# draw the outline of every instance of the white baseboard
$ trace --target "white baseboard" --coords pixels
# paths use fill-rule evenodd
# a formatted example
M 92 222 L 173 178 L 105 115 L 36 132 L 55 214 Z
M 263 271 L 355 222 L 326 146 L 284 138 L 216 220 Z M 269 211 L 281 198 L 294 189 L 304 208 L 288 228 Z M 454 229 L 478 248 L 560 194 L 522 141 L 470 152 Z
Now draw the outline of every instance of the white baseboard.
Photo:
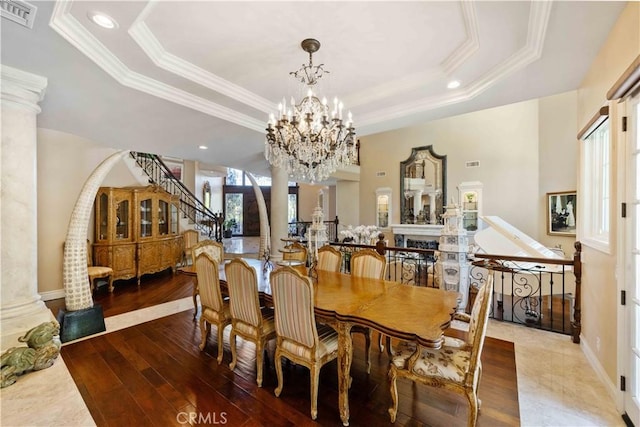
M 66 294 L 64 290 L 65 289 L 60 289 L 56 290 L 43 292 L 38 293 L 42 298 L 43 301 L 47 301 L 57 299 L 64 298 Z
M 604 385 L 609 395 L 615 403 L 616 409 L 620 412 L 623 407 L 623 395 L 618 389 L 617 385 L 613 383 L 600 363 L 597 357 L 585 340 L 584 336 L 580 335 L 580 346 L 589 363 L 596 372 L 598 377 Z

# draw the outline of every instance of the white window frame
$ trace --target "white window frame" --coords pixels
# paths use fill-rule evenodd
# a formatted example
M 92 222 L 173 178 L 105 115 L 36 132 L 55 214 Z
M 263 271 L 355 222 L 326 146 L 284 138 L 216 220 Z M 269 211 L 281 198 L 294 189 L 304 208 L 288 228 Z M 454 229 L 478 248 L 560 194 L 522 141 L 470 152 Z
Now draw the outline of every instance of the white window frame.
M 581 218 L 581 242 L 597 250 L 611 254 L 611 227 L 612 155 L 612 147 L 610 123 L 607 109 L 605 108 L 606 114 L 602 114 L 593 122 L 590 130 L 586 132 L 580 137 L 582 146 L 581 153 L 581 192 L 580 196 L 582 201 Z

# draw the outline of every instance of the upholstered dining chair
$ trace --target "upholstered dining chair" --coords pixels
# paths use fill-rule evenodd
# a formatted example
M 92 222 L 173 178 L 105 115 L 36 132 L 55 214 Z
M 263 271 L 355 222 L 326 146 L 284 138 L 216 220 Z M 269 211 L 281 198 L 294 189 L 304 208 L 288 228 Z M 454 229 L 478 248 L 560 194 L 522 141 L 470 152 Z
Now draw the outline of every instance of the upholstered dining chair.
M 262 388 L 263 370 L 263 359 L 266 343 L 276 337 L 273 309 L 260 306 L 256 270 L 250 266 L 246 261 L 240 258 L 234 258 L 224 267 L 228 286 L 232 327 L 230 337 L 230 343 L 232 358 L 229 369 L 234 370 L 237 362 L 236 335 L 256 344 L 257 385 Z
M 106 266 L 97 266 L 93 265 L 93 255 L 92 246 L 89 240 L 87 238 L 87 264 L 89 280 L 92 292 L 95 290 L 95 279 L 106 278 L 108 279 L 108 288 L 111 293 L 114 289 L 113 284 L 113 268 Z
M 478 387 L 482 372 L 480 359 L 486 335 L 486 331 L 493 290 L 493 275 L 489 275 L 487 281 L 480 289 L 473 306 L 471 315 L 466 317 L 469 322 L 469 329 L 466 340 L 462 340 L 445 336 L 441 349 L 426 348 L 414 343 L 403 342 L 395 349 L 390 366 L 389 375 L 392 404 L 389 410 L 391 421 L 395 423 L 398 405 L 397 378 L 402 377 L 422 384 L 452 391 L 465 395 L 469 403 L 469 415 L 467 425 L 471 427 L 476 425 L 479 409 L 481 402 L 478 398 Z
M 275 357 L 275 364 L 278 381 L 278 385 L 275 391 L 275 396 L 280 396 L 283 386 L 282 356 L 295 363 L 306 367 L 310 370 L 311 414 L 312 419 L 317 419 L 317 400 L 320 368 L 330 361 L 337 358 L 338 346 L 338 335 L 330 326 L 317 324 L 314 312 L 314 290 L 311 280 L 290 267 L 283 267 L 272 272 L 270 278 L 275 314 L 275 323 L 277 338 L 277 343 Z
M 195 258 L 192 253 L 192 247 L 199 242 L 199 231 L 192 229 L 187 230 L 183 231 L 182 235 L 183 239 L 183 265 L 192 265 Z
M 204 350 L 211 329 L 211 325 L 215 325 L 217 329 L 218 341 L 218 352 L 217 359 L 219 365 L 222 362 L 223 356 L 223 338 L 224 328 L 231 323 L 231 318 L 228 300 L 223 299 L 220 288 L 219 273 L 219 264 L 212 256 L 205 252 L 198 255 L 195 259 L 195 266 L 201 303 L 200 326 L 202 338 L 199 346 L 200 350 Z
M 222 243 L 213 240 L 207 239 L 198 242 L 191 247 L 194 259 L 201 253 L 207 253 L 215 260 L 221 265 L 224 261 L 224 247 Z
M 350 268 L 352 276 L 357 277 L 379 279 L 384 279 L 386 270 L 386 260 L 384 256 L 371 249 L 363 249 L 355 252 L 351 255 Z M 360 333 L 364 334 L 365 340 L 365 350 L 367 373 L 370 373 L 370 352 L 372 333 L 371 329 L 363 326 L 355 325 L 352 329 L 352 333 Z M 381 333 L 378 340 L 381 353 L 384 350 L 382 344 L 383 338 Z
M 191 256 L 195 259 L 200 253 L 208 253 L 218 264 L 219 268 L 224 262 L 224 247 L 221 243 L 207 239 L 208 240 L 199 241 L 191 247 Z M 192 299 L 194 304 L 194 319 L 197 317 L 197 297 L 199 292 L 197 279 L 194 284 Z
M 317 254 L 317 260 L 316 269 L 318 270 L 334 272 L 340 272 L 341 268 L 342 260 L 342 253 L 330 245 L 325 245 L 318 249 Z
M 294 250 L 294 252 L 283 252 L 283 260 L 297 260 L 302 261 L 306 263 L 307 259 L 307 247 L 299 242 L 294 242 L 285 246 L 284 249 Z

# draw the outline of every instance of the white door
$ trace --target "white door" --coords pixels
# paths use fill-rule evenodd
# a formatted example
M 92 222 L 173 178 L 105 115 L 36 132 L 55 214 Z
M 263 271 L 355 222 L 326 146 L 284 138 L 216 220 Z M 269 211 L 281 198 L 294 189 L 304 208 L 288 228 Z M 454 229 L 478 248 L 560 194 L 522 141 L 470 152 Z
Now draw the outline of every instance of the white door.
M 625 320 L 629 334 L 625 350 L 625 367 L 626 389 L 624 396 L 624 409 L 635 426 L 640 426 L 640 226 L 639 222 L 640 214 L 640 146 L 640 94 L 628 101 L 629 121 L 627 144 L 629 156 L 629 162 L 627 168 L 629 179 L 629 183 L 626 200 L 627 204 L 627 219 L 621 221 L 626 222 L 627 230 L 622 229 L 627 241 L 624 257 L 625 261 L 626 293 Z

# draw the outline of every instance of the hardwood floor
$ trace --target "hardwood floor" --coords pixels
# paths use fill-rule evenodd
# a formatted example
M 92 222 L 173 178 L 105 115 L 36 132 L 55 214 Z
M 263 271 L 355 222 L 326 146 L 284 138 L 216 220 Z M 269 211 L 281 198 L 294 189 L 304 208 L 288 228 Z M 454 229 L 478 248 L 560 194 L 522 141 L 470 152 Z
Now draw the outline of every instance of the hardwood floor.
M 337 404 L 337 366 L 335 361 L 322 368 L 318 402 L 318 418 L 315 423 L 310 417 L 309 373 L 306 368 L 291 364 L 284 365 L 285 384 L 282 395 L 278 398 L 273 394 L 277 381 L 273 364 L 274 342 L 269 344 L 262 389 L 255 384 L 255 346 L 238 338 L 239 362 L 234 372 L 229 369 L 230 353 L 228 342 L 229 327 L 225 332 L 225 352 L 222 366 L 216 363 L 216 334 L 212 332 L 204 352 L 198 349 L 200 331 L 191 309 L 180 313 L 94 338 L 63 346 L 62 355 L 95 421 L 98 426 L 145 425 L 175 425 L 286 426 L 313 425 L 334 426 L 341 425 Z M 482 403 L 478 426 L 516 426 L 520 425 L 514 351 L 512 343 L 487 337 L 482 358 L 483 374 L 479 393 Z M 354 338 L 354 358 L 351 372 L 353 380 L 350 396 L 351 426 L 389 425 L 388 409 L 390 401 L 387 379 L 388 357 L 373 348 L 371 374 L 365 373 L 362 338 L 356 334 Z M 399 380 L 399 413 L 396 425 L 465 426 L 469 408 L 464 397 Z M 192 283 L 189 277 L 182 275 L 160 274 L 145 277 L 140 288 L 134 283 L 117 282 L 114 294 L 100 288 L 95 295 L 96 302 L 102 305 L 106 317 L 170 300 L 191 296 Z

